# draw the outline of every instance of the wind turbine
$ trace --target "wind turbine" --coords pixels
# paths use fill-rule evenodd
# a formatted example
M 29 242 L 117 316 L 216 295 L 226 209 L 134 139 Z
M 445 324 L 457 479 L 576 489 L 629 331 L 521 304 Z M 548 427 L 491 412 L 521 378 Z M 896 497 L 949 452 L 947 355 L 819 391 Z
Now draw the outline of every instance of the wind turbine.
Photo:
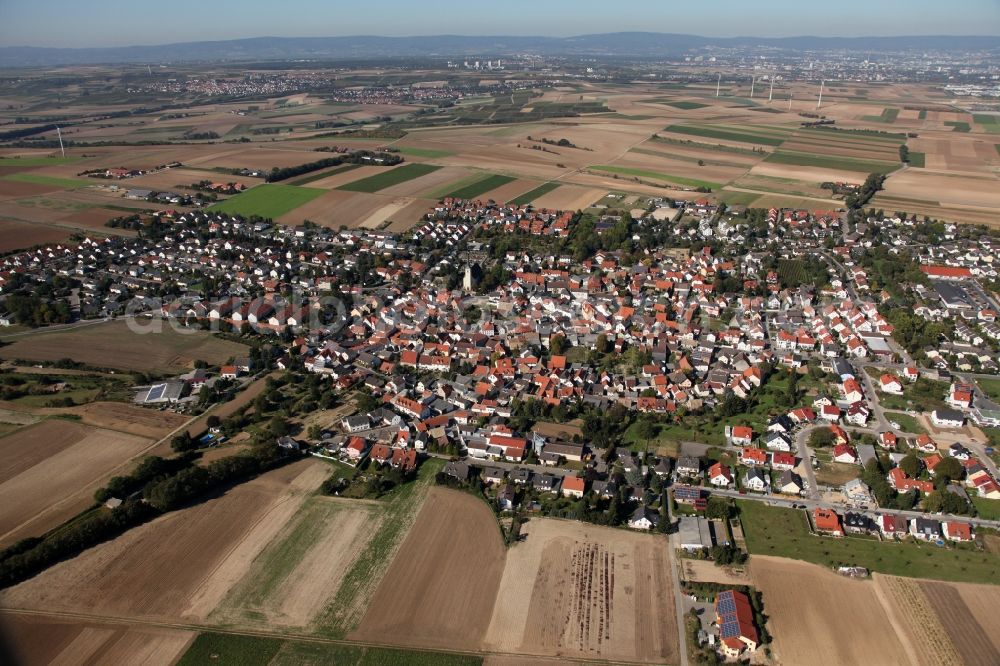
M 770 78 L 770 87 L 768 101 L 769 105 L 771 103 L 773 95 L 774 75 L 772 74 Z
M 789 94 L 788 105 L 788 111 L 791 111 L 792 105 L 792 94 L 790 90 Z
M 815 108 L 819 109 L 821 105 L 822 99 L 823 89 L 824 91 L 825 80 L 821 80 L 821 86 L 817 103 L 817 107 Z
M 752 82 L 750 94 L 750 98 L 752 99 L 754 95 L 754 91 L 756 79 L 756 78 L 755 74 L 752 79 Z
M 151 76 L 151 68 L 149 64 L 147 64 L 147 70 L 149 75 Z
M 720 95 L 721 75 L 721 71 L 718 75 L 717 86 L 716 95 L 717 99 Z
M 61 131 L 59 127 L 57 125 L 57 134 L 60 146 L 62 157 L 65 158 L 65 151 L 63 143 L 61 136 Z

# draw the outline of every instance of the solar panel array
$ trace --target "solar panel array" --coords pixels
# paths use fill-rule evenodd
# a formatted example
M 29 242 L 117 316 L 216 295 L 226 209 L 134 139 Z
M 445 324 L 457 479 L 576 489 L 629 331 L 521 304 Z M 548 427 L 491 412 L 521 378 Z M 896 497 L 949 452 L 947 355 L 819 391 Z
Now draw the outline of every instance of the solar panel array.
M 166 384 L 160 384 L 152 387 L 149 392 L 147 399 L 149 401 L 161 399 L 166 389 Z
M 739 638 L 741 634 L 740 629 L 740 624 L 734 620 L 723 623 L 720 629 L 720 636 L 722 639 L 733 638 Z

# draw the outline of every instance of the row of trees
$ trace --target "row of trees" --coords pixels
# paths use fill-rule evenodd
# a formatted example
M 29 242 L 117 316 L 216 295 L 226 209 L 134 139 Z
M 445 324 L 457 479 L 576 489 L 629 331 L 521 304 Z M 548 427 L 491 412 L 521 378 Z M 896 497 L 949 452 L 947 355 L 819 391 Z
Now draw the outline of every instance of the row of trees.
M 365 151 L 357 151 L 349 154 L 326 158 L 298 165 L 281 168 L 275 166 L 265 179 L 269 183 L 279 182 L 297 176 L 346 163 L 353 164 L 374 163 L 374 158 L 380 158 L 382 166 L 391 166 L 401 163 L 404 159 L 399 155 L 390 153 Z M 363 159 L 367 157 L 372 158 L 371 160 Z
M 112 497 L 125 498 L 122 504 L 114 509 L 96 508 L 45 536 L 25 539 L 0 552 L 0 587 L 6 587 L 27 579 L 59 561 L 76 555 L 84 550 L 121 534 L 129 529 L 164 513 L 198 500 L 209 494 L 278 466 L 290 460 L 274 443 L 255 447 L 248 453 L 226 457 L 204 466 L 195 465 L 195 456 L 166 459 L 154 457 L 144 459 L 131 474 L 112 478 L 107 485 L 95 494 L 97 501 L 106 501 Z

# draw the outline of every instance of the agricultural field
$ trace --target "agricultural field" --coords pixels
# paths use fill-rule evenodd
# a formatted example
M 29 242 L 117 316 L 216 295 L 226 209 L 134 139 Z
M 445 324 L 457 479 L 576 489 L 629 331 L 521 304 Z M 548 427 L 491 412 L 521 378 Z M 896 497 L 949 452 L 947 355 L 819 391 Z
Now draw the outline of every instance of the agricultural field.
M 768 506 L 760 502 L 738 501 L 748 551 L 754 556 L 765 555 L 792 558 L 829 567 L 845 565 L 865 567 L 874 572 L 919 578 L 960 582 L 993 583 L 1000 577 L 1000 556 L 989 553 L 982 553 L 969 547 L 940 548 L 935 545 L 910 541 L 896 542 L 884 542 L 861 537 L 829 538 L 814 535 L 809 532 L 804 511 Z
M 512 199 L 508 203 L 515 205 L 521 205 L 530 204 L 542 196 L 551 192 L 561 186 L 556 182 L 547 182 Z
M 427 175 L 442 167 L 417 163 L 410 163 L 390 169 L 385 169 L 380 173 L 342 185 L 337 189 L 356 192 L 374 193 L 395 185 Z
M 506 550 L 491 509 L 480 499 L 468 493 L 444 488 L 432 488 L 408 535 L 378 587 L 362 620 L 349 638 L 365 642 L 385 641 L 408 646 L 477 650 L 488 628 L 504 565 Z
M 630 176 L 664 181 L 688 187 L 698 188 L 717 189 L 722 187 L 721 183 L 702 180 L 681 176 L 677 176 L 643 169 L 606 165 L 595 165 L 590 167 L 592 169 L 625 176 Z
M 447 192 L 442 196 L 445 198 L 474 199 L 485 193 L 489 192 L 515 180 L 514 178 L 508 176 L 491 174 L 479 176 L 469 182 Z
M 327 476 L 327 465 L 312 459 L 298 461 L 235 487 L 219 497 L 162 516 L 88 550 L 74 558 L 51 567 L 34 578 L 0 592 L 0 607 L 56 612 L 85 612 L 96 615 L 171 619 L 175 621 L 203 622 L 236 583 L 244 576 L 255 559 Z
M 244 216 L 257 216 L 274 219 L 283 215 L 324 194 L 324 190 L 312 187 L 299 187 L 291 185 L 273 184 L 263 184 L 248 190 L 210 207 L 209 210 Z
M 9 360 L 20 359 L 31 361 L 57 361 L 72 355 L 74 361 L 97 367 L 156 373 L 174 373 L 189 370 L 195 360 L 202 360 L 212 365 L 220 365 L 233 357 L 246 354 L 246 346 L 218 338 L 206 331 L 194 330 L 176 331 L 169 325 L 159 326 L 159 333 L 155 329 L 159 321 L 135 321 L 140 330 L 150 329 L 148 334 L 133 333 L 127 320 L 117 320 L 50 332 L 40 332 L 16 338 L 0 349 L 0 358 Z
M 678 639 L 670 570 L 670 553 L 665 537 L 635 533 L 574 522 L 543 518 L 533 519 L 523 526 L 524 541 L 511 546 L 484 645 L 487 650 L 525 655 L 554 656 L 651 663 L 670 663 L 678 659 Z
M 178 662 L 178 666 L 201 666 L 212 663 L 246 666 L 479 666 L 484 662 L 480 656 L 374 647 L 356 646 L 345 644 L 217 633 L 203 633 L 196 638 Z
M 345 573 L 379 528 L 381 516 L 376 507 L 362 502 L 318 496 L 308 499 L 255 559 L 251 567 L 233 587 L 211 614 L 211 620 L 219 624 L 258 627 L 287 627 L 304 630 L 336 592 Z
M 870 581 L 849 579 L 822 567 L 789 559 L 754 555 L 749 563 L 753 586 L 762 594 L 769 632 L 774 636 L 773 653 L 779 663 L 837 666 L 841 664 L 868 663 L 903 666 L 910 663 L 900 638 L 892 631 L 886 611 L 878 600 L 875 584 Z
M 903 634 L 914 638 L 918 664 L 963 664 L 984 666 L 1000 662 L 1000 622 L 995 611 L 996 605 L 1000 600 L 1000 586 L 920 581 L 876 575 L 874 580 L 887 602 L 903 619 Z
M 8 664 L 73 664 L 90 663 L 110 666 L 116 664 L 142 664 L 146 666 L 170 666 L 185 653 L 195 637 L 194 632 L 177 629 L 125 625 L 33 615 L 25 615 L 0 610 L 0 624 L 3 637 L 3 656 Z
M 0 438 L 0 520 L 0 544 L 5 546 L 27 536 L 38 536 L 90 506 L 94 490 L 118 468 L 150 446 L 151 440 L 115 431 L 91 427 L 69 420 L 53 418 L 20 429 Z

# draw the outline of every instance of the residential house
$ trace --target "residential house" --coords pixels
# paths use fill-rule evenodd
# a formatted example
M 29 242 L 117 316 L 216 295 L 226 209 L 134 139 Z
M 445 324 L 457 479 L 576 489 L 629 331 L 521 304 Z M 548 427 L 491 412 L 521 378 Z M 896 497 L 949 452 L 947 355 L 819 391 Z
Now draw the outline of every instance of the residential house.
M 839 515 L 831 509 L 818 507 L 813 510 L 813 521 L 816 531 L 833 535 L 834 536 L 843 536 L 844 532 L 841 524 L 841 520 Z
M 729 487 L 733 482 L 733 477 L 729 467 L 721 463 L 716 463 L 709 468 L 709 482 L 713 485 L 719 487 Z

